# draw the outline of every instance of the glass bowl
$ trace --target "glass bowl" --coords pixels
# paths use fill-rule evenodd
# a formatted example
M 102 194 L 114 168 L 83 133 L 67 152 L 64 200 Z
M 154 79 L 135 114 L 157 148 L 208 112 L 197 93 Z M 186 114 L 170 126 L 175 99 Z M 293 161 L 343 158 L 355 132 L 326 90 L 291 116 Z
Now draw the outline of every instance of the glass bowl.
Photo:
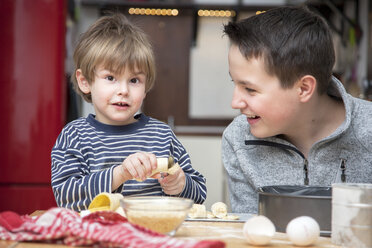
M 124 197 L 121 201 L 121 205 L 123 208 L 129 222 L 145 227 L 153 231 L 172 236 L 174 235 L 187 216 L 189 211 L 193 205 L 193 201 L 189 199 L 174 197 L 148 197 L 144 196 L 142 197 Z

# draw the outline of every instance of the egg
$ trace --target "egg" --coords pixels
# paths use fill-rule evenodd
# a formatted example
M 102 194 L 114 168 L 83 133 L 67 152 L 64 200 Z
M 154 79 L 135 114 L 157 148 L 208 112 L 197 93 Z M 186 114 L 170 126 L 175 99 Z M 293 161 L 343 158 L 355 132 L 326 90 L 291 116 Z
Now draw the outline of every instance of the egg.
M 320 234 L 320 229 L 319 225 L 316 220 L 311 217 L 307 216 L 302 216 L 293 219 L 289 222 L 286 228 L 286 232 L 289 239 L 292 243 L 298 246 L 308 246 L 316 242 Z
M 259 216 L 255 216 L 251 218 L 246 221 L 243 227 L 243 233 L 247 240 L 249 244 L 254 245 L 267 245 L 271 240 L 274 235 L 276 230 L 274 225 L 271 220 L 264 216 L 260 215 Z

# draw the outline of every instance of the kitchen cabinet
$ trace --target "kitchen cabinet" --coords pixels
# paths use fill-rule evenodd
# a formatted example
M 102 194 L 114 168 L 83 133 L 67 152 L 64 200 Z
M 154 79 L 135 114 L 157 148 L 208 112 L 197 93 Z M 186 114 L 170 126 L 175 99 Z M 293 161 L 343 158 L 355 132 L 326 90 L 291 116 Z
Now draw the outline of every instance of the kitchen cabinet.
M 0 155 L 1 159 L 0 168 L 0 211 L 11 210 L 23 214 L 30 213 L 37 209 L 46 209 L 56 205 L 50 184 L 51 176 L 51 164 L 50 153 L 57 136 L 65 123 L 66 87 L 64 72 L 65 26 L 65 0 L 33 0 L 1 0 L 0 5 L 0 19 L 2 34 L 0 38 L 0 66 L 1 70 L 0 85 L 0 111 L 1 115 L 0 128 Z

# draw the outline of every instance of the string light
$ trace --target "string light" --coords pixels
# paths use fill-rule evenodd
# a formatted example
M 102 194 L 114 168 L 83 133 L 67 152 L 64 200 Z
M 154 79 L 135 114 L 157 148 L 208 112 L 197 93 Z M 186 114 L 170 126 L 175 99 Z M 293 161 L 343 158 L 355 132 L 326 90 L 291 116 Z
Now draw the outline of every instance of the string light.
M 149 15 L 168 16 L 177 16 L 179 13 L 178 9 L 162 9 L 144 8 L 129 8 L 128 13 L 132 15 Z
M 176 16 L 180 13 L 178 9 L 164 9 L 144 8 L 129 8 L 128 13 L 132 15 L 147 15 L 168 16 Z M 234 17 L 237 13 L 233 10 L 205 10 L 202 9 L 198 10 L 198 16 L 205 17 Z
M 234 10 L 204 10 L 200 9 L 199 11 L 198 9 L 198 16 L 211 17 L 234 17 L 236 14 Z

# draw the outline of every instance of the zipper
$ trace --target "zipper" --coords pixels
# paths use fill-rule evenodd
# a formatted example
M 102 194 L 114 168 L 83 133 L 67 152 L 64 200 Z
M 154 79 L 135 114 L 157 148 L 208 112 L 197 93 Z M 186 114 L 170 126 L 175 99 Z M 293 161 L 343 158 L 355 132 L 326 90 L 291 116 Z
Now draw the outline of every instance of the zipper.
M 308 170 L 308 161 L 305 157 L 304 159 L 304 185 L 309 185 Z
M 279 143 L 271 142 L 272 141 L 258 140 L 245 140 L 245 145 L 260 145 L 274 147 L 280 148 L 284 150 L 290 150 L 295 152 L 303 158 L 303 162 L 304 178 L 304 185 L 309 185 L 308 168 L 308 161 L 305 157 L 303 153 L 297 149 L 295 147 Z
M 341 168 L 341 182 L 344 183 L 346 182 L 346 160 L 342 158 L 341 161 L 340 170 Z

